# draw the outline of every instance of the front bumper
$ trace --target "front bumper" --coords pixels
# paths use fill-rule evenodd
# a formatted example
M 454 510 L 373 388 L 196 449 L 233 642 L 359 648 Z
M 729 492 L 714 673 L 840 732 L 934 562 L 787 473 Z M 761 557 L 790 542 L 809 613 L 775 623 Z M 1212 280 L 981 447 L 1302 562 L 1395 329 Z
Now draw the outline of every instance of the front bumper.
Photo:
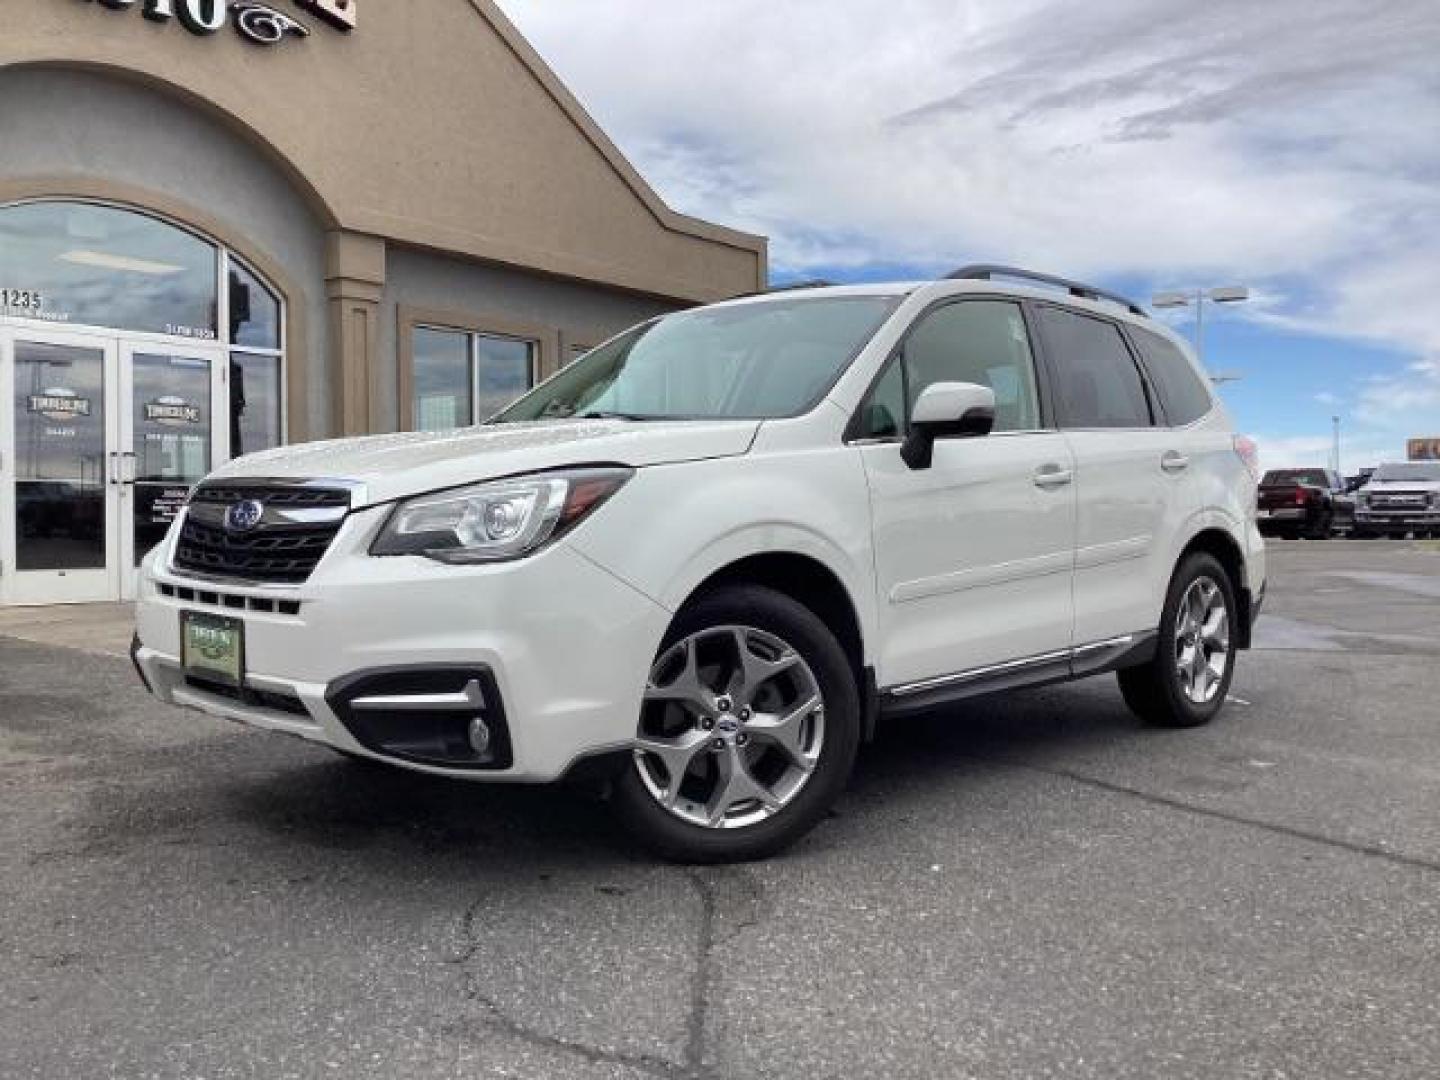
M 1367 510 L 1356 510 L 1355 521 L 1357 525 L 1374 528 L 1429 528 L 1440 527 L 1440 509 L 1413 509 L 1389 511 Z
M 559 779 L 581 758 L 632 744 L 647 674 L 672 613 L 562 542 L 525 560 L 472 567 L 447 566 L 419 557 L 374 558 L 365 553 L 385 514 L 384 508 L 353 513 L 306 585 L 282 589 L 204 581 L 169 569 L 169 542 L 150 555 L 141 568 L 134 661 L 149 689 L 162 701 L 421 771 L 476 780 L 541 782 Z M 347 708 L 347 689 L 367 677 L 429 671 L 471 673 L 486 684 L 486 708 L 499 711 L 507 754 L 489 763 L 438 764 L 432 753 L 413 752 L 359 724 Z M 244 621 L 245 693 L 188 682 L 179 662 L 181 611 L 208 611 Z M 436 718 L 416 712 L 417 732 Z

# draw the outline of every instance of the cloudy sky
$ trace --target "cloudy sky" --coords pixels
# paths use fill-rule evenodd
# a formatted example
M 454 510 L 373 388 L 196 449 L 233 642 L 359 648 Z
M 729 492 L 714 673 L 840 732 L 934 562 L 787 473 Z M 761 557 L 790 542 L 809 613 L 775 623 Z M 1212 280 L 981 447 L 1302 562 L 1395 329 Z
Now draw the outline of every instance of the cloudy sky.
M 998 261 L 1092 279 L 1143 298 L 1156 290 L 1245 283 L 1256 296 L 1250 304 L 1207 311 L 1206 366 L 1244 377 L 1223 389 L 1242 428 L 1261 438 L 1268 465 L 1325 461 L 1333 414 L 1342 416 L 1347 469 L 1403 455 L 1405 436 L 1440 433 L 1440 0 L 908 0 L 501 0 L 502 6 L 666 200 L 677 209 L 771 236 L 773 278 L 892 279 L 935 274 L 966 262 Z

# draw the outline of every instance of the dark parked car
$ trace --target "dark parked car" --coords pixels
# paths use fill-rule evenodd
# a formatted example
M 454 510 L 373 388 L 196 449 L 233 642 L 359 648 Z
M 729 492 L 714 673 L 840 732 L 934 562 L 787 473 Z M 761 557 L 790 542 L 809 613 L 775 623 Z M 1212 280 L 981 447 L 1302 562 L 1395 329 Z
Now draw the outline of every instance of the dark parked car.
M 1258 494 L 1258 521 L 1261 532 L 1267 536 L 1303 537 L 1313 539 L 1327 539 L 1338 529 L 1348 529 L 1353 525 L 1354 503 L 1338 473 L 1325 468 L 1295 468 L 1269 471 L 1262 477 Z

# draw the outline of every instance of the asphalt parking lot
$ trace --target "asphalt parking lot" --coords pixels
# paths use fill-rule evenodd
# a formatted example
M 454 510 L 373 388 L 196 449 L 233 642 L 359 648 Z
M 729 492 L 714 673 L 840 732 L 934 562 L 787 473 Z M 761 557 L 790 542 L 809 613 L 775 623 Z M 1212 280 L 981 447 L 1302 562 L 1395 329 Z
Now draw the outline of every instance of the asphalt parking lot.
M 0 638 L 0 1075 L 8 1077 L 924 1077 L 1418 1077 L 1440 1076 L 1440 546 L 1333 542 L 1273 544 L 1271 592 L 1257 650 L 1242 657 L 1230 708 L 1207 730 L 1157 733 L 1134 723 L 1110 678 L 982 702 L 888 727 L 832 819 L 785 858 L 747 867 L 697 870 L 656 864 L 630 847 L 592 798 L 580 792 L 473 788 L 354 764 L 315 748 L 150 704 L 125 660 Z

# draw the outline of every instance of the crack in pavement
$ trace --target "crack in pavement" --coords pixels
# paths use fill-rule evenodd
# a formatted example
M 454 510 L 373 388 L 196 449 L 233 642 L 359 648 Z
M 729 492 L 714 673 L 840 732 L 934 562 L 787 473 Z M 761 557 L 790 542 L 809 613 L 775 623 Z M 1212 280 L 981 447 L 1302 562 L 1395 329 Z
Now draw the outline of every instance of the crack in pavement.
M 475 972 L 466 966 L 484 947 L 476 928 L 479 914 L 489 895 L 476 899 L 463 913 L 460 928 L 462 949 L 445 962 L 461 967 L 466 999 L 478 1006 L 485 1015 L 481 1023 L 537 1048 L 574 1055 L 591 1064 L 623 1066 L 665 1080 L 715 1080 L 717 1075 L 705 1061 L 705 1041 L 714 971 L 717 904 L 714 878 L 718 872 L 690 870 L 685 875 L 696 894 L 699 904 L 696 948 L 685 1028 L 686 1037 L 683 1063 L 651 1055 L 625 1053 L 543 1032 L 511 1015 L 499 1002 L 482 990 Z M 456 1034 L 465 1034 L 462 1021 L 449 1026 Z
M 972 760 L 980 761 L 1061 778 L 1105 792 L 1133 798 L 1166 808 L 1258 829 L 1275 834 L 1324 846 L 1414 869 L 1440 873 L 1440 863 L 1390 850 L 1380 846 L 1330 836 L 1219 809 L 1203 806 L 1170 796 L 1146 791 L 1067 769 L 1046 767 L 1003 757 L 972 756 Z
M 690 1009 L 687 1020 L 686 1064 L 697 1076 L 703 1068 L 705 1045 L 705 1030 L 709 1009 L 714 957 L 716 900 L 713 883 L 700 872 L 693 870 L 686 874 L 696 892 L 701 905 L 696 960 L 692 980 Z

